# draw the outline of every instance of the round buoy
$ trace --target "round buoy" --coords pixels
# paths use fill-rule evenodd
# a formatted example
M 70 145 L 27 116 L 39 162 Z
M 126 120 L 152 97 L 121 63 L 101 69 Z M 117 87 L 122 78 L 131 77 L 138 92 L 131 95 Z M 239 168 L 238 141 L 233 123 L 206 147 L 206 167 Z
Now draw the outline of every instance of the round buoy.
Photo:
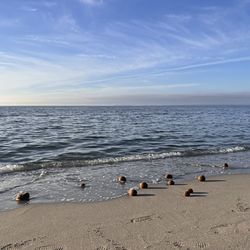
M 123 184 L 124 183 L 126 182 L 126 177 L 124 176 L 119 176 L 118 178 L 118 182 Z
M 17 194 L 16 197 L 16 201 L 29 201 L 30 199 L 30 194 L 27 192 L 21 192 Z
M 193 189 L 191 188 L 190 188 L 187 190 L 190 194 L 193 193 Z
M 198 176 L 198 180 L 201 182 L 205 182 L 206 179 L 204 175 L 200 175 L 202 176 Z
M 136 189 L 132 188 L 131 187 L 128 191 L 128 195 L 131 196 L 137 196 L 137 192 Z
M 148 184 L 145 182 L 141 182 L 139 185 L 140 189 L 147 189 L 148 188 Z
M 82 182 L 80 185 L 81 188 L 85 188 L 86 187 L 85 183 Z
M 173 175 L 172 174 L 168 174 L 164 177 L 167 179 L 173 179 Z
M 174 185 L 176 183 L 172 180 L 170 180 L 166 183 L 169 185 Z
M 187 197 L 191 196 L 190 195 L 190 194 L 189 190 L 188 190 L 184 192 L 184 196 Z

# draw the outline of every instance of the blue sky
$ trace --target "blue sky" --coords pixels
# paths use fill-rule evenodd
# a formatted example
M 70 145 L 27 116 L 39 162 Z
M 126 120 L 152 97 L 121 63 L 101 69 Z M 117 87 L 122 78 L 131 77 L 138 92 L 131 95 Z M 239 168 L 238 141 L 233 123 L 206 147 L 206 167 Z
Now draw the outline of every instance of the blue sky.
M 72 0 L 0 0 L 0 105 L 108 105 L 179 104 L 250 104 L 250 0 L 212 0 L 208 1 L 194 0 Z

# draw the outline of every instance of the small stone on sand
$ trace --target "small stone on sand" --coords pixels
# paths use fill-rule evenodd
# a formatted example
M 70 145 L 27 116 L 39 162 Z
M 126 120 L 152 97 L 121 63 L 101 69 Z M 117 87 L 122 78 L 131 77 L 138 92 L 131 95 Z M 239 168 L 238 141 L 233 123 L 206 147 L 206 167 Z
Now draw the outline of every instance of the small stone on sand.
M 134 188 L 130 188 L 128 191 L 128 195 L 131 196 L 137 196 L 137 192 Z
M 148 188 L 148 184 L 145 182 L 141 182 L 139 185 L 140 189 L 144 189 Z
M 205 182 L 206 180 L 205 176 L 203 175 L 199 176 L 198 175 L 198 180 L 201 182 Z
M 166 183 L 169 185 L 174 185 L 176 183 L 172 180 L 170 180 Z

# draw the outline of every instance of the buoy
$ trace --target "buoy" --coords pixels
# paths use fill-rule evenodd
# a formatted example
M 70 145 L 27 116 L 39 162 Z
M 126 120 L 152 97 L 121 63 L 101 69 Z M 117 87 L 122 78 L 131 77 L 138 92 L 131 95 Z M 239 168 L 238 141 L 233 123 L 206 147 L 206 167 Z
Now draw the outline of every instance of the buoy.
M 170 180 L 166 183 L 169 185 L 174 185 L 176 183 L 172 180 Z
M 136 189 L 132 188 L 131 187 L 128 191 L 128 195 L 131 196 L 137 196 L 137 192 Z
M 190 194 L 193 193 L 193 189 L 191 188 L 190 188 L 187 190 Z
M 124 183 L 126 182 L 126 177 L 124 176 L 119 176 L 118 178 L 118 182 L 123 184 Z
M 148 188 L 148 184 L 145 182 L 141 182 L 139 185 L 140 189 L 144 189 Z
M 85 186 L 85 183 L 82 182 L 80 186 L 81 188 L 85 188 L 86 184 Z
M 204 175 L 200 175 L 202 176 L 198 176 L 198 180 L 201 182 L 205 182 L 206 179 Z
M 224 168 L 228 168 L 229 167 L 228 163 L 224 163 Z
M 167 179 L 173 179 L 173 175 L 172 174 L 168 174 L 164 177 Z
M 30 199 L 30 194 L 27 192 L 21 192 L 17 194 L 16 197 L 16 201 L 29 201 Z
M 184 195 L 185 197 L 189 197 L 190 195 L 190 193 L 188 189 L 187 191 L 185 191 Z

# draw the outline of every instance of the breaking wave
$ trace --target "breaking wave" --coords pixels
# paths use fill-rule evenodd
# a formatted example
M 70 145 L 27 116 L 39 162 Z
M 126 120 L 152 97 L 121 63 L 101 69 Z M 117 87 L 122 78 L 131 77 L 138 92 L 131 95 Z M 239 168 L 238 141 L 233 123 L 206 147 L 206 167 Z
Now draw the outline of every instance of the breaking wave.
M 80 160 L 67 160 L 47 161 L 34 162 L 30 163 L 18 164 L 12 164 L 14 165 L 9 164 L 0 166 L 0 174 L 4 174 L 16 172 L 36 170 L 38 169 L 59 168 L 66 168 L 79 167 L 99 165 L 122 163 L 123 162 L 144 161 L 162 159 L 176 157 L 186 157 L 206 155 L 217 154 L 224 154 L 244 151 L 248 151 L 250 148 L 245 146 L 234 146 L 236 147 L 220 148 L 205 150 L 191 150 L 181 151 L 165 152 L 157 153 L 139 154 L 123 156 L 100 158 L 88 160 L 84 159 L 84 160 L 78 159 Z

